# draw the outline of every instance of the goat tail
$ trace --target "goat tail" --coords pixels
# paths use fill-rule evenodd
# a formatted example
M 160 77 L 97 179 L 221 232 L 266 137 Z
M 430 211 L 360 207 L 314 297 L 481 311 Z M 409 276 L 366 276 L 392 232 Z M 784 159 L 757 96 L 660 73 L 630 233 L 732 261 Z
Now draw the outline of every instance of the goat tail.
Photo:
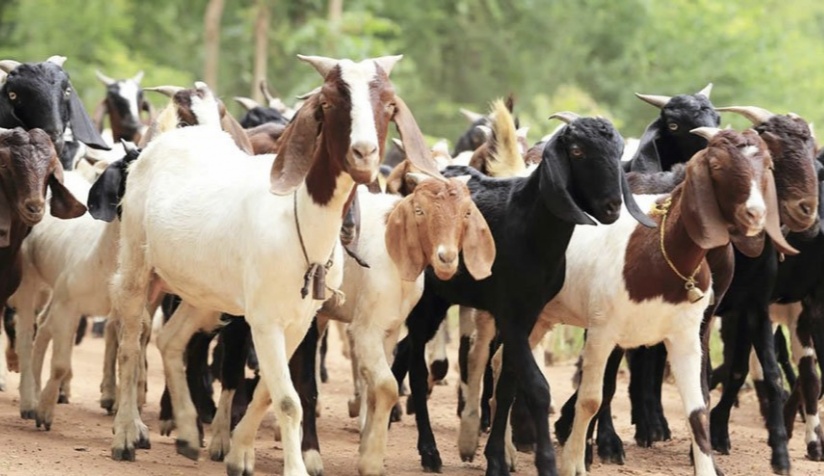
M 519 150 L 515 121 L 509 109 L 503 100 L 499 99 L 493 102 L 491 106 L 492 126 L 492 147 L 487 159 L 486 169 L 490 177 L 510 177 L 519 175 L 527 168 Z

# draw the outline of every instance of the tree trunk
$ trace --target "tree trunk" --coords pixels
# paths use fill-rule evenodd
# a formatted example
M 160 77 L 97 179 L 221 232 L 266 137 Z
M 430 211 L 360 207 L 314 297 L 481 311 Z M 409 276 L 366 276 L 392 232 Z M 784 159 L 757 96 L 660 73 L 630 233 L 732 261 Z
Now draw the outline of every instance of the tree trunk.
M 269 0 L 257 0 L 257 13 L 254 30 L 255 48 L 253 71 L 253 78 L 251 88 L 252 93 L 251 97 L 256 101 L 263 104 L 264 98 L 259 86 L 262 81 L 266 79 L 267 65 L 268 41 L 269 15 Z
M 204 81 L 216 95 L 218 91 L 218 70 L 220 39 L 220 26 L 224 5 L 224 0 L 209 0 L 204 17 L 204 36 L 205 50 L 204 73 Z
M 341 22 L 343 10 L 343 0 L 329 0 L 328 20 L 332 29 L 336 32 L 338 31 Z

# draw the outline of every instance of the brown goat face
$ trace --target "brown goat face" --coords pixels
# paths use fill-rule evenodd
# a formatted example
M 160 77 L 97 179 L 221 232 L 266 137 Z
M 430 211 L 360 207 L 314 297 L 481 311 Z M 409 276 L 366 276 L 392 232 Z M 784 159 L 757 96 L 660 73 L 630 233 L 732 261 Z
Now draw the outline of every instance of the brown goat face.
M 453 178 L 446 181 L 427 178 L 418 174 L 410 174 L 418 183 L 413 193 L 402 201 L 390 215 L 386 238 L 388 253 L 398 265 L 404 280 L 414 280 L 427 265 L 431 265 L 436 276 L 442 280 L 450 280 L 458 270 L 461 252 L 467 269 L 475 279 L 482 279 L 490 275 L 495 256 L 495 245 L 485 220 L 473 202 L 465 182 L 468 177 Z
M 324 130 L 324 134 L 331 134 L 331 144 L 346 144 L 345 159 L 343 168 L 356 183 L 370 183 L 376 179 L 389 123 L 395 111 L 395 93 L 386 71 L 377 60 L 365 60 L 358 63 L 343 58 L 327 74 L 321 92 L 320 102 L 324 117 L 324 123 L 336 125 Z
M 768 146 L 774 161 L 774 172 L 780 211 L 780 222 L 794 232 L 800 232 L 808 229 L 816 223 L 818 216 L 818 182 L 814 165 L 815 157 L 815 143 L 807 123 L 799 117 L 788 115 L 775 115 L 756 128 Z

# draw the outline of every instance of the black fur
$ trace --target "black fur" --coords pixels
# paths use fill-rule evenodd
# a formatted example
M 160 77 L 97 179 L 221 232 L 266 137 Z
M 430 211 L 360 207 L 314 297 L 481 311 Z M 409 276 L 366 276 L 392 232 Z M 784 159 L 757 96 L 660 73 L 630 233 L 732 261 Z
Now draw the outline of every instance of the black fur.
M 253 128 L 262 124 L 270 122 L 286 126 L 289 122 L 281 113 L 274 108 L 259 106 L 249 110 L 243 115 L 239 121 L 240 125 L 245 129 Z

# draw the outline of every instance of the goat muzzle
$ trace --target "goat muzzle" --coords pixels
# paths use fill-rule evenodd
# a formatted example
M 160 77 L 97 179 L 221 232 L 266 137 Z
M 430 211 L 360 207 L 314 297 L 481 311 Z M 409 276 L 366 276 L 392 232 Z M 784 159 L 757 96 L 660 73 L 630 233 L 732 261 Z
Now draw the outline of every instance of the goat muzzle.
M 351 145 L 346 157 L 347 165 L 347 171 L 356 183 L 372 183 L 376 178 L 379 170 L 380 158 L 378 146 L 374 143 L 361 141 Z

